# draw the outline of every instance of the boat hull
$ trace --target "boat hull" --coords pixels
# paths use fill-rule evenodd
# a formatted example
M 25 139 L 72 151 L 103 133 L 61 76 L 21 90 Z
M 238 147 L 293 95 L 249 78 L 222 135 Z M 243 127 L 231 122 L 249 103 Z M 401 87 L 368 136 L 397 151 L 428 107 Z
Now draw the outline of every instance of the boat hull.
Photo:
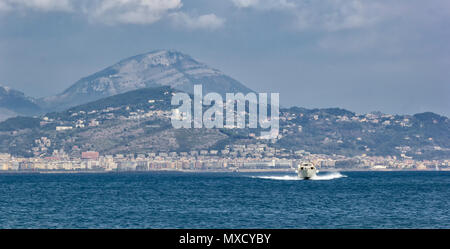
M 314 167 L 314 169 L 306 168 L 308 169 L 299 169 L 298 172 L 298 176 L 301 178 L 306 179 L 310 179 L 316 176 L 317 175 L 317 171 Z

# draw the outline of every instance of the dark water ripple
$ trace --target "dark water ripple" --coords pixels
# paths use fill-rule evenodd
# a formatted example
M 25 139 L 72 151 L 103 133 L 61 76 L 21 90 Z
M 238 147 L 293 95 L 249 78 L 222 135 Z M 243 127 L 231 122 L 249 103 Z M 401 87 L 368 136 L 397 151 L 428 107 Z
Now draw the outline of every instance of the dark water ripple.
M 256 178 L 240 174 L 212 173 L 197 174 L 177 173 L 107 174 L 6 174 L 0 175 L 0 228 L 450 228 L 450 172 L 346 172 L 347 177 L 322 181 L 288 181 Z

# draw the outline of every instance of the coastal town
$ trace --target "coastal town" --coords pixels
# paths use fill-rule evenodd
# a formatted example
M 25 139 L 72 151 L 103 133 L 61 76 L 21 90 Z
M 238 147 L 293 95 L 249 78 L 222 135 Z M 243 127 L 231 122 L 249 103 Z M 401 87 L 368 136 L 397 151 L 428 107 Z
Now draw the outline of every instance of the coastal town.
M 27 158 L 21 157 L 15 157 L 6 153 L 0 153 L 0 172 L 121 172 L 144 171 L 156 171 L 161 170 L 165 171 L 222 172 L 292 171 L 298 163 L 306 161 L 311 162 L 322 170 L 446 170 L 450 170 L 450 160 L 428 160 L 418 161 L 403 155 L 399 157 L 393 156 L 384 157 L 363 155 L 351 157 L 336 155 L 312 154 L 304 150 L 292 151 L 270 147 L 266 144 L 229 145 L 222 150 L 204 150 L 185 152 L 162 152 L 158 153 L 102 155 L 95 151 L 89 151 L 81 152 L 81 157 L 72 157 L 62 149 L 53 151 L 52 156 Z M 41 142 L 46 143 L 44 137 Z
M 176 129 L 171 124 L 171 118 L 177 113 L 171 104 L 171 97 L 176 93 L 169 87 L 140 89 L 62 111 L 34 117 L 16 117 L 0 123 L 0 172 L 116 172 L 161 170 L 182 171 L 291 171 L 301 162 L 311 162 L 322 170 L 449 170 L 448 118 L 432 113 L 422 113 L 411 115 L 398 115 L 375 112 L 359 114 L 341 108 L 309 109 L 296 107 L 280 109 L 279 130 L 276 139 L 261 139 L 260 134 L 264 129 L 239 128 L 227 125 L 222 129 Z
M 34 140 L 31 149 L 32 157 L 14 155 L 7 153 L 0 153 L 0 172 L 118 172 L 141 171 L 191 171 L 195 172 L 208 171 L 239 172 L 252 171 L 291 171 L 301 162 L 307 161 L 312 163 L 322 170 L 450 170 L 450 164 L 447 158 L 438 159 L 418 160 L 412 155 L 421 155 L 423 148 L 433 151 L 443 151 L 448 149 L 433 145 L 434 140 L 431 136 L 425 139 L 430 145 L 426 147 L 396 146 L 397 155 L 385 156 L 375 156 L 370 153 L 372 149 L 362 143 L 364 133 L 351 139 L 365 146 L 361 154 L 354 156 L 327 153 L 319 154 L 293 148 L 272 146 L 278 141 L 266 141 L 255 139 L 255 133 L 249 133 L 248 138 L 252 139 L 250 143 L 225 145 L 223 149 L 196 149 L 194 144 L 191 150 L 177 151 L 167 149 L 163 151 L 150 151 L 146 153 L 133 153 L 130 147 L 130 153 L 118 153 L 100 152 L 75 145 L 66 150 L 56 147 L 61 143 L 61 139 L 55 141 L 59 134 L 65 135 L 76 130 L 87 132 L 91 130 L 98 131 L 102 138 L 107 138 L 100 126 L 112 120 L 121 124 L 120 129 L 132 130 L 130 124 L 140 124 L 145 121 L 160 120 L 167 123 L 170 119 L 172 111 L 154 109 L 153 104 L 163 101 L 151 99 L 147 101 L 150 105 L 150 110 L 133 109 L 128 106 L 121 108 L 115 108 L 109 107 L 103 110 L 83 111 L 70 112 L 71 122 L 58 120 L 54 118 L 45 116 L 39 120 L 39 127 L 51 126 L 56 135 L 44 136 Z M 330 116 L 322 111 L 318 114 L 305 114 L 283 111 L 280 120 L 282 126 L 278 139 L 294 137 L 304 133 L 304 127 L 295 121 L 302 118 L 320 126 L 321 122 L 350 123 L 367 123 L 385 126 L 396 126 L 407 129 L 412 126 L 411 118 L 399 117 L 387 114 L 373 113 L 361 115 L 340 115 Z M 339 145 L 343 143 L 342 138 L 328 135 L 321 140 L 321 144 L 327 145 L 334 144 Z M 145 125 L 145 129 L 157 129 L 161 127 L 159 123 Z M 432 123 L 436 124 L 438 119 L 433 117 Z M 168 139 L 168 145 L 172 144 L 174 139 Z M 119 112 L 121 116 L 115 117 L 115 112 Z M 410 141 L 410 137 L 404 137 L 405 141 Z M 158 148 L 166 148 L 159 143 Z M 376 132 L 368 129 L 368 133 Z M 123 126 L 124 121 L 129 126 Z

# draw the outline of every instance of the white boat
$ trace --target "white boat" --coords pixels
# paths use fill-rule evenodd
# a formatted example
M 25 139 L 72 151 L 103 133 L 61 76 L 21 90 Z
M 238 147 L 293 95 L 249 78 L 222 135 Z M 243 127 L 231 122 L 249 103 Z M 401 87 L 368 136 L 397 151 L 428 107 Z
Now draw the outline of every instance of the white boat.
M 306 179 L 310 179 L 316 176 L 318 172 L 317 168 L 311 163 L 307 162 L 298 164 L 297 173 L 300 178 Z

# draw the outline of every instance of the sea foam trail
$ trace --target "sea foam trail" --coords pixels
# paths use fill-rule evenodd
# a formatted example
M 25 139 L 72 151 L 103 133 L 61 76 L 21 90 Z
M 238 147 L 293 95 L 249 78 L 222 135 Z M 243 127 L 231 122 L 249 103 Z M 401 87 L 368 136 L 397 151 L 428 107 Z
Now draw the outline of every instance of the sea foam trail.
M 347 176 L 342 174 L 339 172 L 327 172 L 323 174 L 318 174 L 314 177 L 310 179 L 312 180 L 331 180 L 341 178 L 347 177 Z
M 348 176 L 343 175 L 339 172 L 327 172 L 322 174 L 320 173 L 316 176 L 310 179 L 311 180 L 330 180 L 346 177 Z M 283 176 L 253 176 L 253 178 L 277 180 L 294 181 L 305 180 L 295 175 L 285 175 Z
M 266 179 L 275 180 L 282 180 L 293 181 L 302 180 L 304 179 L 297 177 L 299 176 L 290 175 L 287 175 L 283 176 L 253 176 L 252 178 Z

